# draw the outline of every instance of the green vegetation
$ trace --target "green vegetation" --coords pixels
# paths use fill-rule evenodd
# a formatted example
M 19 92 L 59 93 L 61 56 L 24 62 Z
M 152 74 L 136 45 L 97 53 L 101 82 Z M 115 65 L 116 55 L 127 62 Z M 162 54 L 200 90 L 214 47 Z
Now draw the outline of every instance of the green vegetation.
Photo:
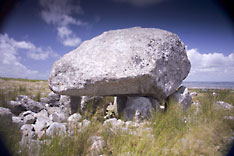
M 5 108 L 9 107 L 7 105 L 7 101 L 14 100 L 15 100 L 18 95 L 30 95 L 30 94 L 26 89 L 25 87 L 19 86 L 18 88 L 6 89 L 0 89 L 0 107 L 5 107 Z
M 10 123 L 12 122 L 8 120 L 10 119 L 5 118 L 0 116 L 0 138 L 1 140 L 9 150 L 9 152 L 13 154 L 17 152 L 19 148 L 19 142 L 21 139 L 21 135 L 19 130 L 19 126 L 18 128 L 17 125 Z
M 167 112 L 155 112 L 149 124 L 146 124 L 142 129 L 147 128 L 150 130 L 140 132 L 133 128 L 131 128 L 132 131 L 136 130 L 137 135 L 123 131 L 120 129 L 114 133 L 108 128 L 102 126 L 102 122 L 98 120 L 92 120 L 92 125 L 82 132 L 76 134 L 71 138 L 67 136 L 60 136 L 53 139 L 52 143 L 46 146 L 43 146 L 42 155 L 52 155 L 51 150 L 55 152 L 59 156 L 61 151 L 63 155 L 87 155 L 91 154 L 86 152 L 90 150 L 90 143 L 88 138 L 91 136 L 97 135 L 102 137 L 105 143 L 104 149 L 97 154 L 112 155 L 132 155 L 136 156 L 167 155 L 178 155 L 182 156 L 193 155 L 209 155 L 216 156 L 225 155 L 229 149 L 231 144 L 229 140 L 234 129 L 234 126 L 230 120 L 224 119 L 224 116 L 234 115 L 233 111 L 216 110 L 214 105 L 217 100 L 228 99 L 234 99 L 234 92 L 224 90 L 222 91 L 218 91 L 217 96 L 213 96 L 211 91 L 200 93 L 201 95 L 195 98 L 193 100 L 201 103 L 200 109 L 197 113 L 195 104 L 186 112 L 182 111 L 179 106 L 172 101 L 169 102 L 169 106 Z M 76 150 L 80 148 L 80 144 L 84 145 L 80 153 Z M 82 136 L 86 139 L 74 139 Z M 97 119 L 96 113 L 94 118 Z M 70 151 L 67 153 L 64 151 Z
M 48 91 L 47 82 L 43 80 L 43 87 L 38 89 L 37 88 L 33 88 L 31 89 L 26 87 L 33 84 L 33 86 L 38 85 L 39 79 L 38 81 L 22 79 L 21 78 L 19 82 L 18 80 L 20 79 L 7 78 L 0 78 L 2 79 L 6 81 L 7 82 L 0 82 L 0 107 L 8 108 L 7 102 L 11 100 L 16 100 L 17 95 L 26 95 L 32 98 L 36 101 L 40 101 L 39 100 L 41 96 L 41 91 L 43 91 L 47 93 L 50 91 Z M 18 152 L 20 148 L 19 143 L 21 139 L 21 134 L 17 125 L 11 123 L 8 119 L 1 117 L 0 118 L 0 138 L 1 140 L 9 150 L 12 155 L 18 155 Z M 25 155 L 25 150 L 23 151 L 22 149 L 20 150 L 24 152 L 20 154 L 23 155 L 21 156 Z
M 83 156 L 88 155 L 90 151 L 90 147 L 92 143 L 92 141 L 90 138 L 91 136 L 95 136 L 97 133 L 101 125 L 93 122 L 87 127 L 85 127 L 81 130 L 83 131 L 78 131 L 77 127 L 74 128 L 74 134 L 70 136 L 64 135 L 55 135 L 52 140 L 50 144 L 42 144 L 39 156 Z
M 6 81 L 13 80 L 21 81 L 32 82 L 37 82 L 42 81 L 46 82 L 48 80 L 33 80 L 29 79 L 15 78 L 10 78 L 4 77 L 0 77 L 0 79 L 2 79 Z
M 3 143 L 4 141 L 5 146 L 8 147 L 9 151 L 12 155 L 18 155 L 16 154 L 19 150 L 19 142 L 21 139 L 21 134 L 19 130 L 20 127 L 12 123 L 8 119 L 1 117 L 0 118 L 0 137 L 2 141 Z M 31 96 L 31 93 L 27 91 L 28 90 L 24 87 L 20 85 L 19 87 L 8 89 L 0 89 L 0 107 L 8 108 L 7 102 L 11 100 L 15 100 L 18 95 L 27 95 Z
M 134 133 L 130 133 L 119 129 L 116 132 L 110 131 L 110 128 L 104 127 L 103 124 L 104 111 L 107 104 L 113 101 L 113 97 L 106 97 L 98 101 L 92 100 L 87 104 L 82 115 L 83 120 L 85 118 L 91 121 L 90 125 L 82 130 L 74 128 L 75 133 L 69 136 L 67 135 L 56 135 L 48 142 L 41 145 L 39 155 L 46 156 L 83 156 L 90 155 L 92 142 L 90 138 L 92 136 L 100 136 L 104 142 L 104 148 L 97 154 L 112 155 L 114 156 L 119 155 L 149 156 L 156 155 L 160 156 L 169 155 L 167 156 L 175 155 L 184 156 L 207 155 L 218 156 L 225 155 L 231 146 L 230 139 L 234 130 L 233 120 L 224 119 L 224 116 L 234 116 L 234 110 L 228 111 L 215 109 L 215 103 L 220 100 L 228 103 L 234 105 L 234 92 L 229 90 L 208 90 L 204 91 L 200 90 L 195 90 L 198 92 L 198 96 L 193 98 L 193 101 L 200 103 L 198 112 L 196 105 L 193 105 L 184 113 L 177 104 L 172 101 L 169 102 L 167 112 L 156 112 L 152 114 L 152 118 L 142 128 L 129 128 Z M 24 150 L 28 148 L 21 149 L 24 153 L 18 154 L 20 136 L 17 128 L 10 124 L 6 120 L 1 119 L 0 128 L 1 138 L 14 155 L 26 155 Z M 20 85 L 17 87 L 4 89 L 0 89 L 0 107 L 7 107 L 6 101 L 14 100 L 17 95 L 24 94 L 32 96 L 32 91 L 27 89 L 24 85 Z M 42 96 L 40 91 L 34 91 L 35 100 L 40 98 Z M 217 92 L 215 96 L 211 93 Z
M 25 87 L 19 86 L 19 88 L 14 88 L 6 90 L 7 89 L 1 89 L 0 87 L 0 107 L 3 107 L 8 108 L 7 103 L 8 101 L 12 100 L 16 100 L 16 97 L 19 95 L 26 95 L 33 99 L 34 100 L 39 102 L 41 97 L 41 92 L 40 91 L 35 94 L 31 92 L 28 91 Z
M 106 98 L 102 98 L 97 100 L 98 99 L 93 99 L 91 100 L 86 104 L 84 110 L 83 108 L 82 117 L 84 119 L 92 120 L 95 119 L 101 122 L 105 121 L 104 120 L 104 119 L 106 108 L 107 107 L 109 103 L 114 101 L 114 98 L 112 97 L 104 97 Z
M 15 100 L 18 95 L 26 95 L 35 100 L 36 101 L 40 101 L 40 98 L 43 97 L 47 96 L 50 91 L 50 90 L 48 87 L 47 81 L 33 80 L 22 79 L 6 78 L 0 78 L 1 79 L 5 80 L 4 81 L 0 81 L 0 107 L 7 107 L 6 103 L 11 100 Z
M 230 141 L 228 144 L 228 140 L 231 136 L 234 129 L 233 121 L 227 120 L 224 119 L 224 116 L 230 115 L 234 115 L 234 111 L 226 112 L 220 110 L 216 110 L 214 106 L 213 106 L 217 98 L 209 95 L 212 93 L 206 93 L 207 95 L 203 97 L 199 97 L 199 101 L 202 103 L 200 112 L 196 115 L 196 109 L 194 106 L 187 112 L 183 112 L 178 105 L 177 105 L 170 100 L 168 109 L 166 113 L 162 112 L 155 112 L 151 121 L 151 126 L 148 127 L 153 129 L 152 130 L 151 134 L 147 133 L 139 136 L 131 135 L 127 133 L 118 132 L 117 134 L 109 133 L 105 130 L 103 137 L 107 145 L 104 151 L 105 154 L 111 153 L 114 155 L 125 155 L 127 154 L 140 156 L 141 155 L 147 156 L 156 155 L 181 155 L 185 156 L 190 155 L 209 155 L 216 156 L 223 155 L 227 152 L 230 147 Z M 228 92 L 227 94 L 232 97 L 234 97 L 233 93 Z

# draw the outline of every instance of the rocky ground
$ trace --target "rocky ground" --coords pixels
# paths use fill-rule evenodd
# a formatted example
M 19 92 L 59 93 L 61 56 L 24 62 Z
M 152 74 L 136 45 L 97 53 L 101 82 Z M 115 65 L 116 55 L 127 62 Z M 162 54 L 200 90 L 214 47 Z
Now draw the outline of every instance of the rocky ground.
M 155 126 L 151 126 L 158 123 L 151 119 L 145 120 L 144 115 L 140 115 L 135 112 L 133 116 L 130 112 L 127 117 L 130 115 L 132 121 L 126 121 L 126 119 L 116 119 L 114 104 L 115 98 L 99 97 L 91 97 L 82 98 L 83 112 L 71 114 L 70 99 L 68 96 L 61 96 L 51 92 L 45 97 L 41 97 L 39 101 L 32 100 L 33 96 L 20 94 L 13 100 L 7 101 L 7 108 L 0 107 L 0 114 L 1 118 L 17 126 L 22 136 L 19 142 L 20 148 L 14 152 L 20 155 L 21 150 L 25 148 L 29 156 L 32 151 L 34 155 L 42 155 L 43 146 L 52 144 L 55 136 L 65 136 L 74 138 L 75 135 L 89 131 L 90 128 L 95 130 L 97 132 L 92 132 L 88 138 L 89 144 L 86 155 L 102 155 L 112 151 L 114 156 L 115 149 L 111 149 L 116 146 L 109 137 L 114 138 L 115 134 L 119 136 L 119 140 L 121 140 L 121 136 L 127 134 L 126 139 L 130 135 L 132 141 L 135 137 L 144 138 L 151 138 L 152 143 L 159 141 L 155 137 Z M 193 114 L 195 116 L 204 110 L 200 97 L 208 96 L 207 92 L 209 92 L 212 99 L 215 100 L 214 109 L 221 110 L 229 112 L 222 116 L 226 120 L 233 123 L 233 103 L 229 104 L 228 102 L 233 99 L 233 95 L 222 100 L 220 99 L 221 94 L 234 94 L 229 92 L 224 93 L 219 91 L 212 91 L 190 90 L 191 94 L 185 87 L 177 91 L 182 93 L 176 97 L 178 103 L 184 103 L 179 107 L 182 111 L 185 107 L 189 106 L 186 110 L 194 109 Z M 186 115 L 180 116 L 182 123 L 188 124 L 192 123 L 193 117 Z M 187 142 L 184 150 L 189 150 L 196 147 L 186 147 L 193 145 L 188 145 L 188 140 L 191 136 L 188 133 L 182 138 L 183 142 Z M 96 112 L 86 112 L 92 105 L 92 108 L 99 99 L 100 106 L 92 110 Z M 11 83 L 13 80 L 7 82 L 3 80 L 0 82 L 2 88 L 5 85 L 11 86 L 14 90 Z M 167 113 L 163 105 L 159 105 L 158 111 L 161 113 Z M 131 155 L 131 150 L 121 151 L 122 155 Z M 210 146 L 201 140 L 196 146 Z M 218 150 L 222 149 L 224 145 L 218 143 L 215 147 Z M 140 98 L 147 106 L 149 101 L 145 99 Z M 192 106 L 185 104 L 190 100 L 193 100 Z M 26 82 L 17 82 L 20 86 Z M 38 82 L 31 82 L 37 87 Z M 136 98 L 129 101 L 135 100 L 139 102 L 139 98 Z M 224 141 L 226 136 L 222 133 Z M 100 109 L 106 105 L 106 109 Z M 230 137 L 227 141 L 231 142 Z M 98 125 L 99 129 L 95 129 Z M 136 144 L 134 140 L 132 144 Z M 109 100 L 102 100 L 106 98 Z M 126 140 L 126 146 L 128 141 Z M 210 147 L 214 147 L 211 144 Z M 203 153 L 207 153 L 204 150 Z M 108 152 L 106 150 L 108 147 Z M 154 119 L 155 115 L 152 118 Z

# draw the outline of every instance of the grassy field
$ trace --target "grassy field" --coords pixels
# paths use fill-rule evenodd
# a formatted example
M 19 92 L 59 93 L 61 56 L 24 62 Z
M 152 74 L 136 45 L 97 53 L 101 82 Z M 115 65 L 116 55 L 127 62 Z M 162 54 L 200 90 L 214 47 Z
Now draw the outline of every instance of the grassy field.
M 47 81 L 43 80 L 32 80 L 22 79 L 4 78 L 0 78 L 0 107 L 7 107 L 6 104 L 6 102 L 11 100 L 15 100 L 16 96 L 20 95 L 27 95 L 31 97 L 33 99 L 37 101 L 39 101 L 40 97 L 44 97 L 47 96 L 50 91 L 49 87 L 48 89 L 48 85 Z
M 193 105 L 188 111 L 183 112 L 177 104 L 171 101 L 166 112 L 154 112 L 150 121 L 141 128 L 146 130 L 139 131 L 139 129 L 129 128 L 137 133 L 133 133 L 124 132 L 120 129 L 114 133 L 107 127 L 102 126 L 104 113 L 103 115 L 102 106 L 106 103 L 114 99 L 111 97 L 107 97 L 101 101 L 95 111 L 91 110 L 92 106 L 92 100 L 88 105 L 89 111 L 84 112 L 84 116 L 88 117 L 91 122 L 90 125 L 78 133 L 74 133 L 72 136 L 62 135 L 54 137 L 50 143 L 41 145 L 40 155 L 45 156 L 85 156 L 91 154 L 91 136 L 100 136 L 104 141 L 104 148 L 94 155 L 100 154 L 118 156 L 150 156 L 155 155 L 162 156 L 166 155 L 171 156 L 175 155 L 182 156 L 194 156 L 198 155 L 211 156 L 220 156 L 225 155 L 231 146 L 230 138 L 233 134 L 234 128 L 233 120 L 224 119 L 225 116 L 234 116 L 234 111 L 227 111 L 215 109 L 215 102 L 221 100 L 233 105 L 234 105 L 234 92 L 229 90 L 201 90 L 197 89 L 189 91 L 196 91 L 199 96 L 193 97 L 193 101 L 201 104 L 198 112 L 196 105 Z M 30 96 L 34 96 L 40 93 L 48 94 L 49 92 L 46 81 L 40 81 L 12 80 L 13 79 L 0 82 L 1 91 L 0 96 L 1 107 L 6 107 L 6 101 L 14 99 L 18 94 L 25 94 Z M 10 131 L 6 130 L 6 124 L 9 128 L 11 125 L 0 120 L 0 130 L 3 137 L 2 138 L 12 153 L 15 155 L 19 147 L 16 143 L 20 138 L 15 131 Z M 213 96 L 213 92 L 217 92 L 216 96 Z M 20 155 L 26 155 L 24 152 Z
M 199 112 L 196 112 L 196 108 L 194 104 L 187 112 L 183 112 L 178 105 L 173 102 L 170 102 L 167 112 L 155 112 L 151 120 L 141 129 L 148 129 L 151 131 L 142 131 L 141 133 L 133 134 L 121 131 L 121 129 L 115 133 L 111 132 L 108 128 L 102 126 L 102 122 L 96 120 L 92 120 L 92 124 L 83 131 L 71 137 L 69 136 L 56 136 L 56 137 L 51 144 L 43 146 L 40 155 L 50 156 L 54 154 L 59 156 L 68 155 L 72 155 L 76 156 L 81 155 L 90 155 L 90 136 L 101 136 L 105 143 L 104 149 L 97 154 L 100 154 L 118 156 L 123 156 L 127 155 L 134 156 L 153 156 L 151 155 L 164 156 L 166 155 L 171 156 L 175 155 L 182 156 L 194 156 L 198 155 L 213 156 L 219 156 L 226 155 L 231 146 L 230 138 L 233 135 L 234 127 L 233 121 L 225 120 L 224 116 L 234 115 L 234 111 L 228 111 L 218 110 L 213 106 L 217 100 L 226 100 L 233 105 L 234 97 L 234 93 L 226 90 L 215 90 L 218 94 L 216 97 L 211 94 L 215 91 L 213 90 L 209 90 L 204 92 L 199 92 L 199 96 L 195 97 L 193 100 L 201 103 L 201 107 Z M 136 129 L 132 128 L 133 132 Z M 82 143 L 82 150 L 80 149 Z

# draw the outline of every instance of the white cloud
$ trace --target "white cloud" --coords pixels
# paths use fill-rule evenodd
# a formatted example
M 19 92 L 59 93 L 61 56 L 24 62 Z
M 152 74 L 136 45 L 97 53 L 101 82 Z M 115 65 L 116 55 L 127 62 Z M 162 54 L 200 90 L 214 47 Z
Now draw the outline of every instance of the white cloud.
M 78 45 L 81 41 L 81 39 L 76 37 L 72 38 L 68 38 L 64 40 L 63 39 L 63 44 L 66 46 L 74 46 Z
M 70 36 L 72 33 L 72 31 L 66 27 L 64 26 L 60 27 L 57 28 L 58 34 L 58 35 L 60 38 L 64 38 Z
M 63 45 L 68 46 L 76 46 L 81 43 L 81 39 L 72 33 L 72 31 L 68 28 L 64 26 L 60 27 L 57 28 L 59 38 L 60 40 L 63 44 Z
M 75 0 L 40 0 L 40 4 L 43 8 L 46 11 L 51 13 L 55 13 L 58 15 L 56 16 L 63 15 L 69 15 L 73 13 L 75 13 L 82 14 L 83 12 L 83 11 L 80 5 L 80 1 L 79 0 L 73 1 Z
M 24 41 L 17 41 L 11 38 L 6 34 L 0 34 L 0 76 L 10 77 L 29 78 L 37 79 L 42 78 L 47 78 L 42 76 L 44 75 L 40 73 L 36 70 L 34 70 L 30 69 L 21 63 L 20 50 L 24 50 L 27 54 L 27 57 L 36 60 L 44 60 L 50 57 L 58 57 L 58 55 L 49 48 L 43 51 L 40 47 L 36 47 L 33 43 Z
M 116 2 L 128 3 L 135 6 L 139 7 L 143 7 L 158 3 L 165 1 L 167 0 L 112 0 Z
M 234 53 L 232 53 L 227 56 L 226 56 L 221 53 L 212 53 L 204 54 L 200 53 L 197 49 L 191 49 L 186 52 L 191 63 L 191 70 L 187 79 L 185 80 L 192 81 L 234 81 Z
M 52 24 L 62 26 L 70 25 L 71 24 L 79 26 L 86 25 L 87 25 L 87 23 L 80 21 L 82 20 L 77 20 L 74 18 L 70 16 L 62 14 L 61 15 L 56 13 L 57 12 L 44 11 L 44 9 L 41 13 L 41 16 L 44 21 L 48 24 Z
M 40 0 L 40 4 L 42 7 L 41 16 L 44 21 L 48 24 L 52 24 L 56 26 L 57 27 L 58 35 L 60 42 L 65 46 L 76 46 L 81 43 L 81 39 L 75 35 L 71 29 L 70 30 L 69 25 L 72 25 L 83 26 L 88 24 L 84 22 L 73 17 L 72 18 L 72 14 L 80 14 L 84 13 L 79 3 L 79 1 L 65 0 Z M 75 39 L 74 40 L 74 41 L 71 40 Z
M 28 53 L 27 51 L 27 56 L 32 59 L 37 60 L 45 60 L 49 58 L 49 57 L 53 57 L 56 58 L 60 56 L 56 53 L 50 48 L 44 49 L 44 50 L 40 48 L 32 48 L 34 49 L 29 49 Z
M 43 49 L 39 47 L 36 47 L 33 43 L 25 41 L 17 41 L 11 38 L 6 34 L 0 34 L 0 39 L 1 51 L 2 53 L 6 51 L 10 51 L 14 54 L 18 54 L 18 50 L 22 49 L 26 51 L 27 52 L 27 56 L 32 59 L 37 60 L 45 60 L 49 58 L 50 57 L 56 57 L 60 56 L 51 49 L 52 48 Z M 6 53 L 5 55 L 7 55 Z

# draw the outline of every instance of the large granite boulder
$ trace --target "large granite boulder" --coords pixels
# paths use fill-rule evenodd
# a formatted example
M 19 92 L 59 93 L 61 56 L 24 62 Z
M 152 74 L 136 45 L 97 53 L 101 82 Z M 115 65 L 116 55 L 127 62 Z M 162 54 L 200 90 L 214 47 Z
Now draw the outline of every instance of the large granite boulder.
M 84 42 L 76 49 L 67 54 L 54 63 L 49 80 L 49 86 L 55 93 L 73 96 L 96 96 L 119 95 L 150 96 L 159 99 L 164 99 L 173 93 L 187 76 L 191 66 L 186 54 L 185 46 L 177 35 L 163 30 L 152 28 L 145 28 L 135 27 L 133 28 L 109 31 L 102 34 L 90 40 Z

